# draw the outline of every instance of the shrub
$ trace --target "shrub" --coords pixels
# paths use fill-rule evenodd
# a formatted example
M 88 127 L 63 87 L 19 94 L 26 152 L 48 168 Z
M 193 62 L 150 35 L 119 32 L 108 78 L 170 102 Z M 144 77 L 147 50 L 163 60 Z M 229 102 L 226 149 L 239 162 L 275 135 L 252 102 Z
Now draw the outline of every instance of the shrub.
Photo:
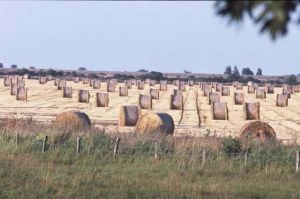
M 227 137 L 229 138 L 224 138 L 224 140 L 222 142 L 222 149 L 225 154 L 232 154 L 241 152 L 242 148 L 242 145 L 239 139 L 231 138 L 233 137 Z

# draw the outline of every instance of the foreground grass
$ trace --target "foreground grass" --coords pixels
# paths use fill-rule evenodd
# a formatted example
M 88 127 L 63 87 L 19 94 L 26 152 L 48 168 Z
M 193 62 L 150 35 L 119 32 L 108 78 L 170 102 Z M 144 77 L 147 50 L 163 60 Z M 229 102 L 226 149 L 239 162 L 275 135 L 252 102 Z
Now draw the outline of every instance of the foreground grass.
M 94 136 L 91 142 L 86 141 L 82 143 L 82 150 L 79 158 L 75 154 L 75 139 L 67 141 L 54 147 L 48 146 L 47 152 L 41 154 L 42 136 L 36 136 L 25 139 L 16 147 L 13 137 L 2 135 L 0 139 L 0 198 L 224 198 L 300 198 L 300 175 L 294 172 L 293 149 L 285 147 L 279 148 L 274 152 L 270 149 L 258 148 L 251 153 L 248 164 L 244 165 L 243 155 L 226 156 L 226 155 L 211 154 L 203 166 L 201 166 L 201 155 L 180 153 L 169 150 L 165 152 L 161 152 L 159 161 L 153 158 L 153 146 L 147 142 L 139 143 L 133 146 L 126 145 L 117 157 L 113 158 L 111 140 L 104 135 Z M 89 147 L 92 142 L 94 147 L 92 153 Z

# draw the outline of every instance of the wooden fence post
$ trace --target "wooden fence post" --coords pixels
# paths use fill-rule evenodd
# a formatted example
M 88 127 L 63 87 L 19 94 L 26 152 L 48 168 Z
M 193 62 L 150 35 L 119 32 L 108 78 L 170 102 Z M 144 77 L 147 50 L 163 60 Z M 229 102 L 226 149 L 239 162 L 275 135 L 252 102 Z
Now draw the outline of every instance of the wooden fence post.
M 244 160 L 244 164 L 247 165 L 248 158 L 249 152 L 249 146 L 248 148 L 247 146 L 245 155 Z
M 154 147 L 154 151 L 155 149 L 154 153 L 155 151 L 154 156 L 155 160 L 158 160 L 159 159 L 158 155 L 157 151 L 158 153 L 158 143 L 156 140 L 154 144 L 155 144 Z
M 120 139 L 121 138 L 117 137 L 115 142 L 113 154 L 113 157 L 115 157 L 118 152 L 119 147 Z
M 43 140 L 42 154 L 43 153 L 46 151 L 46 147 L 48 139 L 48 136 L 46 135 Z
M 76 152 L 77 158 L 79 156 L 80 150 L 80 144 L 81 140 L 80 137 L 77 137 L 77 143 L 76 148 Z
M 202 154 L 202 164 L 200 165 L 204 166 L 206 159 L 206 151 L 207 150 L 203 149 Z
M 296 172 L 300 171 L 299 170 L 299 151 L 296 151 Z

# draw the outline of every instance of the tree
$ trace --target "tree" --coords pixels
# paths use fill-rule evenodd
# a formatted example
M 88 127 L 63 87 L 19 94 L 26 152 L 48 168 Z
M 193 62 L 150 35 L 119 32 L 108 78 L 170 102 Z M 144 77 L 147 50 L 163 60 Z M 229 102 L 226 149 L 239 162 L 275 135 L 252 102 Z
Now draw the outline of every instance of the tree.
M 148 71 L 149 70 L 141 69 L 136 72 L 138 72 L 147 73 Z
M 11 67 L 12 68 L 16 69 L 18 67 L 16 66 L 18 65 L 15 64 L 11 65 Z
M 245 75 L 254 75 L 253 71 L 248 67 L 242 69 L 242 74 Z
M 36 68 L 34 66 L 30 66 L 29 69 L 31 70 L 35 70 Z
M 258 68 L 256 74 L 257 75 L 263 76 L 262 75 L 262 69 L 260 68 Z
M 226 75 L 231 75 L 232 73 L 232 71 L 231 66 L 227 66 L 224 73 Z
M 87 69 L 84 67 L 79 67 L 78 70 L 82 71 L 86 71 Z
M 256 24 L 260 24 L 260 32 L 263 33 L 267 32 L 273 40 L 277 39 L 279 36 L 283 36 L 287 34 L 289 24 L 295 21 L 291 21 L 291 16 L 297 11 L 297 7 L 300 5 L 300 1 L 296 0 L 282 1 L 275 1 L 255 0 L 257 1 L 249 0 L 242 0 L 244 1 L 236 0 L 225 0 L 223 1 L 217 1 L 215 4 L 216 11 L 218 16 L 229 18 L 229 22 L 241 22 L 245 19 L 245 15 L 248 15 L 250 19 Z M 298 15 L 298 22 L 300 22 L 300 15 Z
M 0 68 L 3 68 L 3 63 L 0 63 Z
M 233 70 L 232 75 L 238 77 L 240 76 L 240 73 L 236 65 Z
M 292 85 L 298 84 L 297 83 L 297 79 L 296 75 L 290 75 L 285 79 L 285 83 Z
M 191 74 L 191 71 L 185 70 L 184 69 L 184 73 L 187 74 Z

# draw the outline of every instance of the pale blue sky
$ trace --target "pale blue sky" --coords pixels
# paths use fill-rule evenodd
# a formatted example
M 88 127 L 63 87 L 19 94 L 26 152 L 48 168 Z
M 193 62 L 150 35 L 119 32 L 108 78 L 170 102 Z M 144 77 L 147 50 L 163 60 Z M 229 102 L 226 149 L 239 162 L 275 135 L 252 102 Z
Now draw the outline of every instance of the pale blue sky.
M 264 74 L 274 75 L 283 74 L 300 73 L 300 26 L 292 25 L 288 36 L 274 42 L 266 35 L 258 34 L 258 28 L 249 21 L 245 24 L 238 26 L 228 26 L 226 20 L 216 16 L 212 2 L 97 2 L 93 1 L 87 2 L 43 2 L 39 1 L 29 2 L 4 2 L 0 1 L 0 60 L 6 67 L 15 64 L 21 67 L 35 66 L 44 68 L 69 69 L 76 69 L 80 66 L 93 70 L 106 70 L 135 71 L 142 68 L 164 72 L 182 72 L 184 69 L 199 73 L 223 73 L 226 65 L 236 65 L 240 68 L 251 67 L 255 72 L 258 67 L 262 67 Z

